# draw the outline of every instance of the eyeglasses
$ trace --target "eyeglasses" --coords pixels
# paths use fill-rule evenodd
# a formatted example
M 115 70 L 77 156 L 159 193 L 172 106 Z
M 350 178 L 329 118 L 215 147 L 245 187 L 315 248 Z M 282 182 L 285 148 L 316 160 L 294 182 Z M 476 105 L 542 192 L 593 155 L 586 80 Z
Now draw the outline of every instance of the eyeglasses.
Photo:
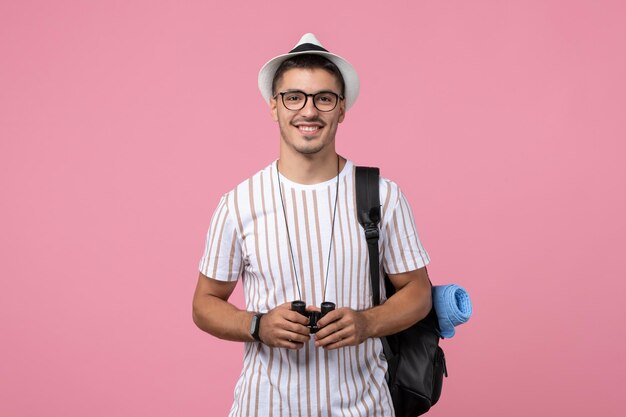
M 279 95 L 281 96 L 283 105 L 289 110 L 296 111 L 303 109 L 306 105 L 308 98 L 312 96 L 314 107 L 321 112 L 328 112 L 335 109 L 339 100 L 343 100 L 344 97 L 333 92 L 328 91 L 324 91 L 313 94 L 308 94 L 302 91 L 294 90 L 295 91 L 281 92 L 274 96 L 275 99 Z

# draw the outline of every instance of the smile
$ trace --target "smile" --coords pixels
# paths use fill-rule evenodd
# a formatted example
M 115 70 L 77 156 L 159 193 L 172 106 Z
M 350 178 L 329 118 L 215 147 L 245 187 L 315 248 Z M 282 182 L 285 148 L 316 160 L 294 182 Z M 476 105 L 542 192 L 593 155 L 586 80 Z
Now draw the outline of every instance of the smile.
M 321 129 L 321 127 L 319 126 L 311 126 L 301 125 L 296 127 L 303 133 L 314 133 Z

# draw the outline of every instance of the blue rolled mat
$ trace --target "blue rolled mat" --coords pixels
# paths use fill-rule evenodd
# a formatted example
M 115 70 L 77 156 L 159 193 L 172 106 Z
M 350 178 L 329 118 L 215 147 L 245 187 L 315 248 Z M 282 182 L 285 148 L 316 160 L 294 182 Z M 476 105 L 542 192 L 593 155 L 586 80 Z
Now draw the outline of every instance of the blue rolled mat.
M 446 338 L 450 338 L 454 336 L 455 332 L 455 327 L 468 321 L 472 313 L 472 305 L 469 295 L 465 289 L 455 284 L 449 284 L 451 285 L 434 286 L 432 291 L 433 299 L 433 303 L 437 314 L 442 336 Z

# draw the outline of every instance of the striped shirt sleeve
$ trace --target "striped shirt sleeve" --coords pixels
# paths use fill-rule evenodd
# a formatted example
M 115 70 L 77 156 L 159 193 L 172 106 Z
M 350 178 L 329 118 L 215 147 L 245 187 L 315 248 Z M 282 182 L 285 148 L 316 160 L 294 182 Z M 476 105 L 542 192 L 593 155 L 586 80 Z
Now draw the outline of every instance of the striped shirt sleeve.
M 417 231 L 411 208 L 406 198 L 399 188 L 394 184 L 390 182 L 388 191 L 389 195 L 389 209 L 392 210 L 384 215 L 383 232 L 385 235 L 383 253 L 383 266 L 385 271 L 390 274 L 402 273 L 412 271 L 424 267 L 429 263 L 430 259 L 419 238 Z
M 206 239 L 205 248 L 204 252 L 200 261 L 199 268 L 200 272 L 206 276 L 221 281 L 236 281 L 241 274 L 243 266 L 241 242 L 237 230 L 236 225 L 229 210 L 229 194 L 225 194 L 221 199 L 213 215 Z

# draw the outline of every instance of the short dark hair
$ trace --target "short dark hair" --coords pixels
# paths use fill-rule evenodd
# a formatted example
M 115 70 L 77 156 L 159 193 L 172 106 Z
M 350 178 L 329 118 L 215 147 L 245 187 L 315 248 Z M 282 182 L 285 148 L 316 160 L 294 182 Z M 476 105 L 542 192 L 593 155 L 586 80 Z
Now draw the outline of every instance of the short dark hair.
M 272 83 L 272 94 L 276 95 L 276 87 L 285 72 L 291 69 L 297 68 L 306 69 L 323 69 L 335 76 L 339 83 L 342 95 L 345 95 L 345 85 L 343 77 L 338 67 L 330 60 L 320 55 L 314 54 L 302 54 L 300 55 L 296 55 L 282 62 L 275 72 Z

